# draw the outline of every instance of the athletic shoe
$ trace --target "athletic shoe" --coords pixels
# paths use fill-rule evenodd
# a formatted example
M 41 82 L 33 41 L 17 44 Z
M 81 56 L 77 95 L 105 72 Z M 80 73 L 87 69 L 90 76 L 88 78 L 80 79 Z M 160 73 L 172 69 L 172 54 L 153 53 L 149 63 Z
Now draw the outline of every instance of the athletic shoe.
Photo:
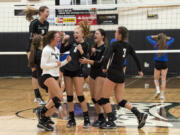
M 45 105 L 46 103 L 42 98 L 42 97 L 38 98 L 35 98 L 34 101 L 35 102 L 41 105 Z
M 138 122 L 139 122 L 138 128 L 141 128 L 145 125 L 147 117 L 148 117 L 148 115 L 144 113 L 140 113 L 140 115 L 136 118 L 138 118 Z
M 83 128 L 89 128 L 90 126 L 90 122 L 89 118 L 85 118 Z
M 40 121 L 46 117 L 44 116 L 46 115 L 42 114 L 42 107 L 38 107 L 34 109 L 33 112 L 35 112 L 38 119 L 38 121 Z
M 66 127 L 68 128 L 75 127 L 76 126 L 76 122 L 75 119 L 70 119 L 67 124 Z
M 55 124 L 51 119 L 50 117 L 46 117 L 46 121 L 49 125 L 50 124 L 54 125 Z
M 156 91 L 155 98 L 156 100 L 160 95 L 160 91 Z
M 94 127 L 99 127 L 100 126 L 100 122 L 101 121 L 97 120 L 93 122 L 92 125 Z
M 105 121 L 101 123 L 99 127 L 102 129 L 115 129 L 116 128 L 116 124 L 112 121 L 109 121 L 105 122 Z
M 52 126 L 45 122 L 40 121 L 37 126 L 39 128 L 46 131 L 53 131 L 54 129 Z
M 93 122 L 92 126 L 95 127 L 99 127 L 101 123 L 102 123 L 107 120 L 97 120 Z

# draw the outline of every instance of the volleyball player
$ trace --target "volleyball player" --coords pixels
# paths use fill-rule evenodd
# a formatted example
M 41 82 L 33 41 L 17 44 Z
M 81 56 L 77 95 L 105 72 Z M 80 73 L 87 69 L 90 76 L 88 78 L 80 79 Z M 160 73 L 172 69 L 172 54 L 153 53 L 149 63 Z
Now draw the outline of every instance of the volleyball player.
M 123 64 L 123 68 L 124 74 L 126 72 L 127 62 L 127 60 L 125 59 Z M 115 38 L 113 38 L 110 42 L 110 44 L 111 46 L 114 41 L 115 43 Z
M 44 35 L 48 32 L 49 26 L 49 22 L 48 24 L 47 19 L 49 15 L 49 8 L 45 6 L 41 6 L 39 9 L 31 8 L 33 7 L 28 7 L 24 12 L 26 15 L 26 19 L 31 22 L 29 28 L 29 43 L 26 51 L 28 59 L 29 59 L 30 53 L 31 43 L 33 38 L 37 35 Z M 39 92 L 39 87 L 37 77 L 37 73 L 36 68 L 32 67 L 32 86 L 34 90 L 35 95 L 35 99 L 34 102 L 38 102 L 40 104 L 45 104 L 44 100 L 42 98 L 40 91 Z M 34 19 L 33 16 L 34 15 L 39 15 L 39 17 L 38 19 Z
M 90 74 L 90 78 L 89 82 L 90 86 L 92 100 L 95 105 L 96 112 L 98 113 L 98 118 L 92 125 L 92 126 L 97 127 L 99 127 L 100 123 L 105 121 L 104 113 L 102 107 L 97 104 L 97 102 L 100 98 L 102 87 L 103 86 L 106 75 L 106 73 L 103 73 L 102 70 L 102 64 L 106 50 L 105 39 L 106 34 L 104 30 L 102 29 L 97 29 L 94 36 L 94 41 L 96 45 L 92 48 L 91 55 L 90 59 L 84 58 L 83 58 L 80 60 L 81 64 L 90 64 L 91 66 Z
M 129 54 L 133 57 L 135 61 L 138 68 L 138 72 L 140 76 L 144 76 L 143 75 L 139 61 L 134 50 L 128 42 L 127 43 L 128 32 L 127 28 L 123 27 L 118 27 L 118 28 L 115 33 L 115 37 L 116 41 L 110 46 L 109 47 L 107 56 L 105 58 L 103 69 L 104 72 L 107 72 L 107 77 L 105 80 L 102 91 L 102 97 L 98 102 L 99 104 L 103 106 L 104 110 L 107 115 L 108 119 L 108 121 L 100 124 L 100 128 L 116 128 L 116 124 L 114 122 L 114 115 L 112 112 L 112 107 L 109 101 L 109 99 L 111 95 L 113 90 L 115 90 L 116 99 L 118 103 L 118 106 L 127 108 L 133 112 L 137 118 L 139 123 L 138 128 L 142 128 L 145 124 L 145 122 L 147 118 L 147 114 L 141 113 L 137 108 L 132 106 L 128 101 L 123 98 L 123 93 L 125 77 L 124 76 L 123 65 L 124 61 Z M 108 69 L 107 67 L 108 64 Z
M 48 92 L 49 99 L 46 105 L 36 109 L 36 114 L 38 118 L 39 122 L 37 126 L 42 129 L 49 131 L 53 131 L 53 127 L 49 124 L 53 124 L 52 119 L 51 121 L 50 117 L 56 110 L 60 111 L 62 110 L 61 103 L 63 100 L 63 96 L 62 94 L 63 90 L 61 89 L 57 80 L 58 80 L 60 72 L 59 70 L 60 66 L 64 66 L 66 64 L 71 60 L 70 56 L 68 56 L 67 60 L 66 60 L 62 62 L 59 61 L 59 55 L 60 57 L 59 49 L 56 47 L 58 43 L 59 39 L 59 33 L 55 31 L 52 31 L 48 32 L 46 36 L 45 36 L 47 44 L 44 48 L 42 53 L 41 60 L 41 64 L 40 64 L 42 71 L 42 76 L 39 81 L 42 88 L 46 89 L 46 92 Z
M 166 86 L 166 78 L 168 70 L 167 61 L 168 63 L 168 58 L 167 53 L 156 53 L 154 56 L 154 61 L 155 65 L 154 72 L 154 82 L 156 89 L 155 99 L 156 97 L 157 99 L 160 95 L 160 99 L 163 100 L 165 99 L 164 93 Z M 157 50 L 164 50 L 168 49 L 169 46 L 174 42 L 174 38 L 166 36 L 164 33 L 161 33 L 157 35 L 147 36 L 147 40 L 152 44 L 154 49 Z M 161 89 L 159 82 L 160 76 L 161 74 Z
M 84 72 L 86 72 L 85 70 L 83 73 L 83 66 L 85 66 L 85 64 L 80 64 L 79 60 L 83 57 L 88 57 L 89 53 L 89 47 L 87 42 L 85 42 L 86 37 L 90 36 L 90 26 L 89 26 L 87 21 L 82 21 L 79 26 L 75 28 L 74 33 L 74 41 L 70 43 L 68 42 L 64 43 L 63 45 L 63 42 L 60 50 L 62 54 L 63 53 L 69 50 L 70 52 L 70 56 L 72 57 L 72 61 L 67 64 L 67 65 L 63 67 L 63 73 L 65 81 L 65 85 L 67 94 L 67 98 L 69 115 L 69 120 L 67 124 L 67 127 L 72 127 L 76 125 L 76 122 L 74 117 L 74 113 L 73 94 L 73 85 L 74 85 L 76 92 L 78 100 L 80 103 L 83 113 L 84 120 L 84 124 L 83 126 L 84 128 L 88 128 L 90 125 L 90 121 L 88 112 L 88 108 L 84 95 L 83 91 L 84 77 Z

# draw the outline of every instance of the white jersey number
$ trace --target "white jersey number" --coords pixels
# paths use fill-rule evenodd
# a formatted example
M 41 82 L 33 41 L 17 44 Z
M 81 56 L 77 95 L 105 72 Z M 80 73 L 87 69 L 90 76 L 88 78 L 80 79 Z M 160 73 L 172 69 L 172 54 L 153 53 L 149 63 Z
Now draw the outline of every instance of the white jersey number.
M 121 57 L 125 58 L 126 57 L 126 53 L 127 49 L 125 48 L 123 48 L 123 56 Z

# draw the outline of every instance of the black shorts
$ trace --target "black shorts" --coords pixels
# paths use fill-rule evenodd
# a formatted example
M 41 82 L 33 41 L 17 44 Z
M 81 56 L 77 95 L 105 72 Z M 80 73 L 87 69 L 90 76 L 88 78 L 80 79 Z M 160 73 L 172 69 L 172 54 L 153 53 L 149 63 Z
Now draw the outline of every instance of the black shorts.
M 38 74 L 37 70 L 33 71 L 32 72 L 32 77 L 38 79 Z
M 168 62 L 160 61 L 155 61 L 155 68 L 158 70 L 163 70 L 168 68 L 167 63 Z
M 54 77 L 49 74 L 44 74 L 44 75 L 38 78 L 38 80 L 40 87 L 44 89 L 44 91 L 45 89 L 47 93 L 48 91 L 48 87 L 43 83 L 49 78 L 55 78 L 53 79 L 58 80 L 59 77 Z
M 84 77 L 82 70 L 73 71 L 69 71 L 65 69 L 63 71 L 63 75 L 69 77 L 73 78 L 74 77 Z
M 123 71 L 121 71 L 114 69 L 109 69 L 107 73 L 107 78 L 115 83 L 124 83 L 125 79 L 125 75 Z
M 97 77 L 101 77 L 105 78 L 107 76 L 106 73 L 104 73 L 101 71 L 97 72 L 90 72 L 90 77 L 95 80 Z

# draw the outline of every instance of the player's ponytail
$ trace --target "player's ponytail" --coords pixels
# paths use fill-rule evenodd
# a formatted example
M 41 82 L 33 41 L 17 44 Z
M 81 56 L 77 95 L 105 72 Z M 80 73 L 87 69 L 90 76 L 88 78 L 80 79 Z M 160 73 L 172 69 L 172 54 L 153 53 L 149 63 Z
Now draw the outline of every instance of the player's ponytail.
M 45 11 L 45 10 L 49 8 L 46 6 L 42 6 L 38 9 L 34 8 L 35 7 L 28 6 L 23 12 L 26 16 L 26 20 L 31 21 L 35 18 L 32 16 L 36 15 L 40 15 L 40 13 Z
M 90 38 L 92 34 L 91 33 L 90 29 L 90 25 L 89 25 L 87 20 L 83 20 L 85 21 L 81 21 L 79 24 L 79 26 L 82 30 L 83 35 L 84 33 L 84 39 L 89 38 Z
M 128 29 L 126 27 L 122 26 L 118 27 L 119 34 L 123 35 L 122 36 L 122 40 L 121 38 L 122 41 L 128 40 Z
M 159 47 L 157 48 L 160 50 L 165 50 L 167 48 L 166 41 L 167 37 L 164 33 L 160 33 L 159 35 L 158 33 L 158 39 L 157 37 Z M 159 53 L 158 56 L 159 57 L 165 54 L 162 53 Z
M 35 66 L 35 60 L 36 50 L 40 47 L 42 43 L 42 38 L 43 40 L 42 36 L 38 35 L 34 37 L 32 41 L 31 48 L 31 53 L 30 54 L 28 64 L 30 68 L 31 66 L 31 68 Z

